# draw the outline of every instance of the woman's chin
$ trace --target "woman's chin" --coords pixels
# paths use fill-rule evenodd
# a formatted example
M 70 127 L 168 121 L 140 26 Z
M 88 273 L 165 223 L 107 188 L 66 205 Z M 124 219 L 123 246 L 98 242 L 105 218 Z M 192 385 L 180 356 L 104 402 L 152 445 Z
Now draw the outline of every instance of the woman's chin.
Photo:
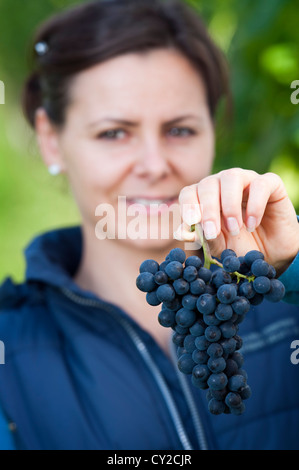
M 130 239 L 125 240 L 125 243 L 129 245 L 133 248 L 134 247 L 139 250 L 147 250 L 145 251 L 151 250 L 155 251 L 159 250 L 164 251 L 169 249 L 169 250 L 175 246 L 177 246 L 179 242 L 176 240 L 172 238 L 162 239 L 156 239 L 148 237 L 149 238 Z

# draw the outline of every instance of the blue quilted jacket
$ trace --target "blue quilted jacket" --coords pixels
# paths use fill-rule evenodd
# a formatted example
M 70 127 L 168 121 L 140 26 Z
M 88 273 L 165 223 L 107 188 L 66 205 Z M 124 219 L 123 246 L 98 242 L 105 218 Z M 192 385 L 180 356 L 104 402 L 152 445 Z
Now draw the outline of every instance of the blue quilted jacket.
M 285 283 L 287 293 L 284 301 L 276 304 L 265 302 L 251 310 L 239 331 L 244 340 L 243 351 L 248 380 L 254 394 L 246 403 L 246 412 L 241 416 L 226 415 L 214 416 L 207 411 L 206 393 L 191 386 L 189 378 L 177 370 L 174 350 L 172 354 L 173 360 L 163 352 L 150 335 L 121 309 L 78 287 L 72 280 L 80 259 L 82 242 L 81 228 L 75 227 L 50 232 L 36 238 L 26 250 L 27 265 L 26 282 L 17 285 L 8 278 L 0 287 L 0 340 L 5 344 L 5 364 L 0 366 L 0 449 L 54 450 L 59 449 L 153 450 L 240 449 L 299 449 L 299 365 L 291 361 L 291 343 L 299 338 L 299 255 L 280 279 Z

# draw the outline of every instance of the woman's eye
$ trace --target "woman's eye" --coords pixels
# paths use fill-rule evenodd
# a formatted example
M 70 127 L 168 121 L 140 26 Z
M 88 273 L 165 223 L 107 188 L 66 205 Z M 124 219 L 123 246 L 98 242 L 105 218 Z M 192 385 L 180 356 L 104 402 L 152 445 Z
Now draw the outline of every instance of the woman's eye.
M 175 127 L 171 129 L 170 130 L 168 133 L 171 137 L 184 137 L 192 135 L 195 135 L 195 131 L 189 128 L 185 127 Z
M 105 131 L 98 135 L 98 138 L 110 140 L 118 140 L 122 139 L 126 136 L 126 132 L 124 130 L 120 129 L 110 129 L 112 130 Z

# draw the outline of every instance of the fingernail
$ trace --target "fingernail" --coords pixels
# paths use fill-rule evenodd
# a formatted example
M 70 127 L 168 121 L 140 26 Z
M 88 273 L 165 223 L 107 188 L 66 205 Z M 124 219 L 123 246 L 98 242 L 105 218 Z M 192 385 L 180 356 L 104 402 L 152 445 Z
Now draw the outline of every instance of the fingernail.
M 227 226 L 229 231 L 232 236 L 235 236 L 239 234 L 240 232 L 240 231 L 237 219 L 233 217 L 228 217 L 227 220 Z
M 204 223 L 204 231 L 205 237 L 207 240 L 216 239 L 217 237 L 217 231 L 215 223 L 211 221 L 208 221 Z
M 257 222 L 256 218 L 252 216 L 249 216 L 247 220 L 247 231 L 249 232 L 253 232 L 255 229 L 256 228 Z
M 183 206 L 183 207 L 182 215 L 184 222 L 190 226 L 199 223 L 201 219 L 201 213 L 199 207 L 199 205 L 195 205 L 187 204 Z

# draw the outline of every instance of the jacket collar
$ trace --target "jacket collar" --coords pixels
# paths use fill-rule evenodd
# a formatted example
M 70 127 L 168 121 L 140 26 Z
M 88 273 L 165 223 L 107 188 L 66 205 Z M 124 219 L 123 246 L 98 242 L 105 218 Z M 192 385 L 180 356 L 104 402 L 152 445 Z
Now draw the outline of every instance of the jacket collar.
M 38 282 L 50 285 L 56 287 L 64 287 L 82 293 L 81 289 L 76 285 L 72 279 L 79 265 L 82 252 L 82 231 L 80 226 L 66 228 L 50 231 L 40 235 L 33 239 L 24 252 L 26 260 L 26 270 L 25 275 L 27 281 Z

